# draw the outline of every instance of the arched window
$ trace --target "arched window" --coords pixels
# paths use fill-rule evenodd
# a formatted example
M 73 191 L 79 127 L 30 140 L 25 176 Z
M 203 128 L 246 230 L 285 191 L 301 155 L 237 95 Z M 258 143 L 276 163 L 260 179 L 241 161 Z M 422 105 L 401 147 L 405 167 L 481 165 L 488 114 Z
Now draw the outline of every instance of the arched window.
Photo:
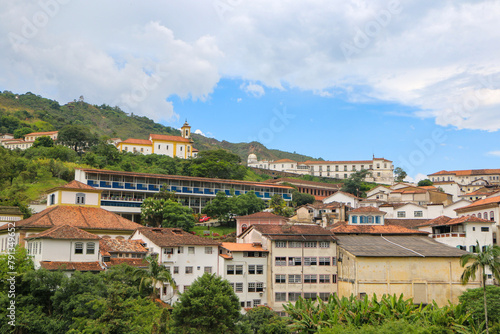
M 494 221 L 494 211 L 490 211 L 490 220 L 493 221 Z
M 477 216 L 478 218 L 482 218 L 482 217 L 481 213 L 478 213 Z
M 87 242 L 86 254 L 95 254 L 95 243 L 93 242 Z
M 249 227 L 245 224 L 243 224 L 242 227 L 242 231 L 244 231 Z
M 54 205 L 55 203 L 55 194 L 51 194 L 50 196 L 49 205 Z
M 472 217 L 476 217 L 476 215 L 474 214 L 472 214 Z
M 486 221 L 488 218 L 488 213 L 486 212 L 485 211 L 483 217 Z
M 85 204 L 85 194 L 83 193 L 77 193 L 76 196 L 76 204 Z

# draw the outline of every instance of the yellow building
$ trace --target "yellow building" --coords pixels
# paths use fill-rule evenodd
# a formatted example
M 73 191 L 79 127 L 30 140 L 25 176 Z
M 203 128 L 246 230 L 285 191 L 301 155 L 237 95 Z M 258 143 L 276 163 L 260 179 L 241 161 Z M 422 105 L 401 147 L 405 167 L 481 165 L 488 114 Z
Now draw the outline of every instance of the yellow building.
M 117 148 L 122 152 L 129 152 L 145 154 L 153 154 L 166 155 L 185 159 L 196 156 L 198 151 L 193 148 L 193 141 L 191 138 L 191 128 L 186 120 L 181 129 L 181 136 L 177 136 L 156 134 L 150 134 L 149 139 L 147 140 L 130 138 L 117 144 Z

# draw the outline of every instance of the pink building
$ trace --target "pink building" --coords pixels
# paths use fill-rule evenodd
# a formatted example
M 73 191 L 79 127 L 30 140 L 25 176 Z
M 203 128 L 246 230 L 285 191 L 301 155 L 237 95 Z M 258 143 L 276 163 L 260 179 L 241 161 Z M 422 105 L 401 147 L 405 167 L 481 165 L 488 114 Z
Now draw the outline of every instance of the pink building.
M 264 224 L 271 225 L 282 225 L 287 224 L 288 218 L 284 217 L 268 212 L 259 212 L 244 216 L 236 216 L 236 229 L 237 227 L 236 235 L 239 235 L 252 225 Z

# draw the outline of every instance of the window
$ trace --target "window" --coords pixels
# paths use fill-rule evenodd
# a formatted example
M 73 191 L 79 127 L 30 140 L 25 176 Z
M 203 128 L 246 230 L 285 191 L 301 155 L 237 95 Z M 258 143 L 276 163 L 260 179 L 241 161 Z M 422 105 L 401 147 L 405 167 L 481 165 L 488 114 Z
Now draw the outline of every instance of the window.
M 288 265 L 291 266 L 300 266 L 302 263 L 302 258 L 300 257 L 289 257 Z
M 494 221 L 494 211 L 490 211 L 490 220 L 493 221 Z
M 212 247 L 205 247 L 205 254 L 212 254 Z
M 481 227 L 481 232 L 489 232 L 489 227 Z
M 174 272 L 174 274 L 178 274 L 179 272 L 179 267 L 178 266 L 174 266 L 173 274 Z
M 337 276 L 338 275 L 334 274 L 332 276 L 332 283 L 337 283 Z
M 275 242 L 276 248 L 286 248 L 287 245 L 286 241 L 277 241 Z
M 330 278 L 329 274 L 320 274 L 319 277 L 319 283 L 330 283 Z
M 261 305 L 261 300 L 259 299 L 254 299 L 253 302 L 253 307 L 257 307 L 257 306 Z
M 256 285 L 256 292 L 263 292 L 264 284 L 263 282 L 257 282 Z
M 172 248 L 164 248 L 164 254 L 170 255 L 174 253 L 174 249 Z
M 317 265 L 317 258 L 315 257 L 304 257 L 304 265 L 308 266 L 313 265 Z
M 310 299 L 314 300 L 317 299 L 317 293 L 313 292 L 304 292 L 304 297 L 302 298 L 306 299 Z
M 482 214 L 480 213 L 478 213 L 477 216 L 478 218 L 482 218 Z
M 188 274 L 192 274 L 193 272 L 193 268 L 192 266 L 189 266 L 185 267 L 185 273 Z
M 304 283 L 317 283 L 317 275 L 313 274 L 315 275 L 306 275 L 308 274 L 304 275 Z
M 212 267 L 210 266 L 206 267 L 208 266 L 204 267 L 204 272 L 207 273 L 211 274 L 212 272 Z
M 275 257 L 275 265 L 278 266 L 286 266 L 287 262 L 286 261 L 286 257 Z
M 299 274 L 289 274 L 288 277 L 288 281 L 290 284 L 295 283 L 301 283 L 301 275 Z
M 251 274 L 263 274 L 263 265 L 249 265 L 248 268 L 248 273 Z
M 51 194 L 50 196 L 49 205 L 54 205 L 55 203 L 55 194 Z
M 398 218 L 402 218 L 406 217 L 406 212 L 402 211 L 397 211 L 397 216 Z
M 158 149 L 160 149 L 160 143 L 158 146 Z
M 300 296 L 301 298 L 301 293 L 293 292 L 289 292 L 288 295 L 288 300 L 291 302 L 297 301 L 299 298 Z
M 330 266 L 330 257 L 319 257 L 319 265 L 322 266 Z
M 297 241 L 290 241 L 288 246 L 290 247 L 288 248 L 300 248 L 302 247 L 302 243 Z
M 358 217 L 354 215 L 353 217 L 352 215 L 352 224 L 357 224 L 357 219 Z
M 323 301 L 328 301 L 329 299 L 330 293 L 320 292 L 319 294 L 319 298 Z
M 483 218 L 486 220 L 488 220 L 488 213 L 486 212 L 484 212 L 484 214 Z
M 256 283 L 248 283 L 248 292 L 256 292 Z
M 235 274 L 238 275 L 243 275 L 243 265 L 236 265 L 235 268 L 236 268 L 235 270 Z
M 183 252 L 183 248 L 184 247 L 180 246 L 178 248 L 178 254 L 182 254 Z
M 323 241 L 319 242 L 319 247 L 322 248 L 329 248 L 330 246 L 330 242 L 328 241 Z
M 275 283 L 286 283 L 286 275 L 282 274 L 276 274 L 275 277 Z
M 188 247 L 188 254 L 195 254 L 195 247 Z
M 423 211 L 414 211 L 414 217 L 423 217 Z
M 75 245 L 75 254 L 83 254 L 83 243 L 81 242 L 76 242 Z M 35 255 L 36 253 L 36 246 L 35 248 Z
M 226 270 L 227 275 L 234 275 L 234 265 L 227 265 L 227 272 Z
M 286 292 L 276 292 L 275 295 L 275 301 L 278 302 L 286 302 Z
M 76 196 L 76 204 L 85 204 L 85 194 L 83 193 L 77 193 Z
M 347 179 L 348 177 L 348 175 L 346 174 L 344 174 L 344 179 Z
M 305 248 L 316 248 L 317 246 L 317 242 L 315 241 L 311 241 L 313 242 L 305 242 L 304 245 Z
M 86 246 L 86 254 L 95 254 L 95 243 L 93 242 L 88 242 Z
M 344 171 L 347 171 L 347 165 L 344 165 Z
M 332 265 L 337 265 L 337 258 L 336 257 L 332 257 Z

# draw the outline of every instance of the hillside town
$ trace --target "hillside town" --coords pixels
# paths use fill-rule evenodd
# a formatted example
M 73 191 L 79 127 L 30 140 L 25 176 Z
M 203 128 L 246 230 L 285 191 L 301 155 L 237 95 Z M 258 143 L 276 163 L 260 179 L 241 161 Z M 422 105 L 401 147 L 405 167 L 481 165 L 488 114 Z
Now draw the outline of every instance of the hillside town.
M 382 157 L 364 161 L 294 161 L 285 159 L 273 161 L 257 161 L 256 154 L 249 154 L 247 163 L 249 167 L 283 173 L 288 177 L 277 177 L 261 182 L 119 171 L 77 167 L 73 181 L 47 191 L 45 204 L 32 206 L 34 214 L 25 220 L 17 207 L 0 207 L 0 252 L 8 252 L 13 246 L 10 239 L 14 238 L 15 244 L 27 249 L 34 262 L 34 268 L 65 272 L 69 277 L 76 272 L 101 272 L 124 263 L 136 268 L 147 268 L 149 256 L 169 272 L 174 282 L 159 282 L 159 299 L 168 304 L 175 303 L 203 273 L 215 274 L 228 281 L 238 298 L 243 311 L 263 305 L 282 315 L 286 315 L 283 305 L 301 298 L 328 301 L 333 294 L 341 297 L 401 294 L 417 303 L 445 306 L 450 302 L 454 304 L 465 290 L 482 286 L 480 276 L 463 284 L 461 277 L 463 270 L 458 260 L 469 252 L 474 253 L 488 246 L 498 245 L 498 218 L 500 214 L 500 169 L 441 171 L 428 175 L 429 186 L 395 181 L 393 162 Z M 148 226 L 141 215 L 145 202 L 161 192 L 174 193 L 179 204 L 191 209 L 193 214 L 203 218 L 204 209 L 220 195 L 228 197 L 252 193 L 257 198 L 269 204 L 276 197 L 287 206 L 291 206 L 294 191 L 312 196 L 312 202 L 294 208 L 291 215 L 284 217 L 270 208 L 249 214 L 234 217 L 235 231 L 233 242 L 213 237 L 209 227 L 218 225 L 217 217 L 208 217 L 203 224 L 208 235 L 201 236 L 176 227 Z M 130 139 L 109 141 L 121 152 L 167 155 L 184 159 L 196 159 L 197 150 L 191 145 L 190 126 L 185 122 L 180 137 L 151 134 L 149 140 Z M 358 171 L 368 171 L 365 182 L 377 183 L 362 197 L 343 191 L 341 185 L 303 180 L 299 177 L 306 174 L 346 180 Z M 13 140 L 7 135 L 2 135 L 2 146 L 9 149 L 27 149 L 41 136 L 57 138 L 56 132 L 30 133 L 21 140 Z M 490 270 L 486 275 L 486 285 L 499 284 Z M 11 232 L 10 226 L 15 226 L 15 236 Z

